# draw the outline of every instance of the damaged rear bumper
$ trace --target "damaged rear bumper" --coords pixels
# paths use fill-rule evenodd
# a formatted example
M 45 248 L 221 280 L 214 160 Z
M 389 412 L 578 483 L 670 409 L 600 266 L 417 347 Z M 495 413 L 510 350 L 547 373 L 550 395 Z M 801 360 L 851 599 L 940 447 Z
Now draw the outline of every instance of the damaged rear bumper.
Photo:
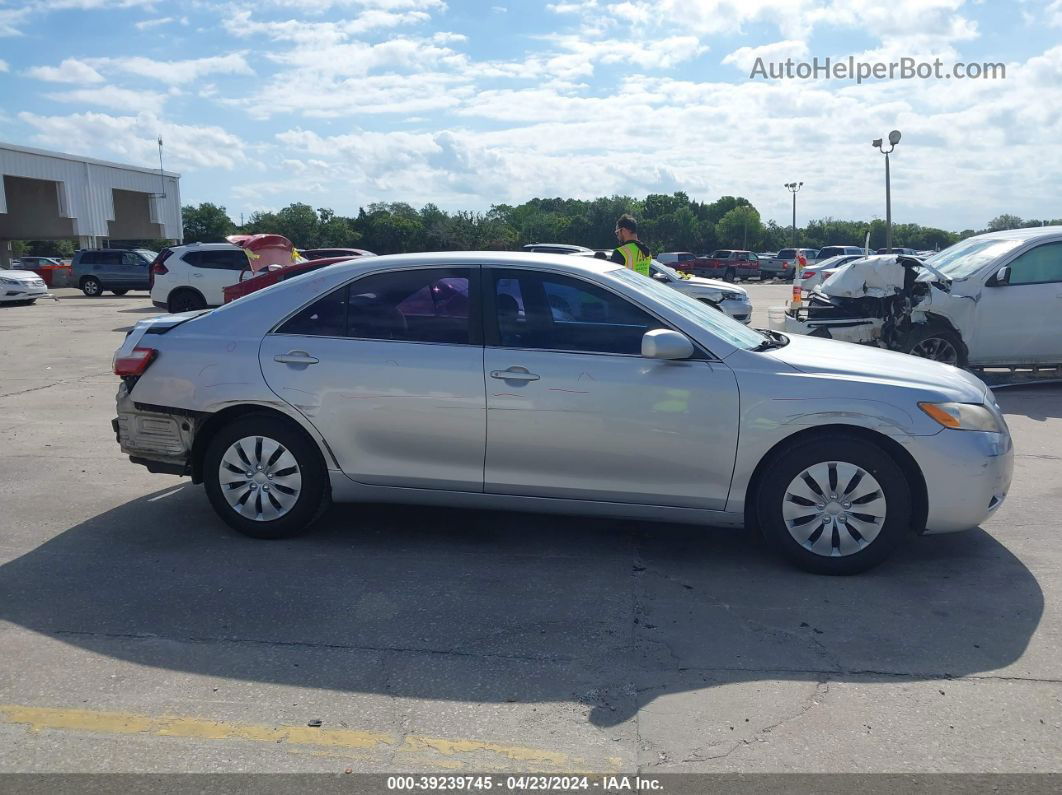
M 191 454 L 198 418 L 194 413 L 163 407 L 137 404 L 132 399 L 124 382 L 119 388 L 117 399 L 117 416 L 111 423 L 122 452 L 129 456 L 131 462 L 145 466 L 149 472 L 182 475 L 191 474 Z

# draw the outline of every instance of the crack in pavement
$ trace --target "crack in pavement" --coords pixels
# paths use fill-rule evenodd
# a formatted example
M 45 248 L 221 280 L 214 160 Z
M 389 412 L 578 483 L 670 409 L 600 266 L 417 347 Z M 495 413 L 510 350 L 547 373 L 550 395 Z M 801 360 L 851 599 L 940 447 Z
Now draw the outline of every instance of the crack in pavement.
M 781 726 L 791 723 L 802 718 L 815 707 L 821 704 L 829 692 L 829 680 L 820 680 L 813 691 L 797 713 L 783 718 L 758 730 L 750 737 L 736 741 L 728 750 L 717 754 L 703 754 L 696 751 L 682 760 L 683 763 L 689 763 L 709 761 L 728 757 L 739 749 L 763 741 L 763 737 Z
M 83 376 L 73 379 L 61 379 L 43 386 L 39 386 L 13 392 L 0 394 L 0 399 L 8 397 L 17 396 L 47 389 L 64 384 L 80 383 L 89 378 L 101 378 L 112 374 L 109 371 L 104 373 L 96 373 Z
M 68 636 L 79 637 L 97 637 L 122 640 L 163 641 L 193 644 L 226 644 L 319 649 L 354 652 L 403 653 L 437 656 L 448 656 L 496 659 L 533 662 L 560 663 L 570 663 L 576 659 L 568 656 L 524 655 L 483 652 L 467 652 L 455 649 L 436 649 L 405 647 L 383 647 L 325 643 L 306 641 L 285 641 L 248 638 L 190 637 L 176 637 L 152 634 L 95 632 L 68 630 L 53 630 L 50 634 L 60 637 Z

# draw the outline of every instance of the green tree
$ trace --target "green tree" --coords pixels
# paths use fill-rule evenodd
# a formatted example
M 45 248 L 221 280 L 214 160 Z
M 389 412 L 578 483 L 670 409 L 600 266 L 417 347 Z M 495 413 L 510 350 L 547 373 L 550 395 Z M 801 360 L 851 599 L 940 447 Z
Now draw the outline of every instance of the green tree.
M 716 225 L 716 234 L 722 245 L 732 248 L 747 249 L 751 246 L 756 248 L 763 236 L 763 229 L 759 213 L 750 205 L 745 204 L 736 206 L 725 214 Z
M 183 241 L 187 243 L 198 242 L 224 242 L 225 237 L 232 234 L 235 230 L 235 225 L 226 212 L 225 207 L 206 202 L 197 206 L 187 205 L 182 208 Z
M 993 232 L 1020 228 L 1024 225 L 1022 219 L 1018 216 L 1010 214 L 1002 214 L 991 220 L 987 227 L 987 231 Z

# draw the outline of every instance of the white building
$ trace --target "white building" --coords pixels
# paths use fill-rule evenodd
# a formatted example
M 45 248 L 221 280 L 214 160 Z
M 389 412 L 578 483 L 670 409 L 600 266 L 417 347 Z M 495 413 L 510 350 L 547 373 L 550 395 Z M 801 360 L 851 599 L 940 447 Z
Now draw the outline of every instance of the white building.
M 9 240 L 79 239 L 81 249 L 103 246 L 107 240 L 166 239 L 179 241 L 183 238 L 178 174 L 0 143 L 0 267 L 8 266 Z

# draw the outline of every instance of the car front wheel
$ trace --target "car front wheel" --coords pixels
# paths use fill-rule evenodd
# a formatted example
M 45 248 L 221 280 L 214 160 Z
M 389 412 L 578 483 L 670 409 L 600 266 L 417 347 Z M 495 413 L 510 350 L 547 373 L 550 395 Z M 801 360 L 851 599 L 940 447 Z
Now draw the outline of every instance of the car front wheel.
M 209 500 L 221 519 L 241 533 L 255 538 L 276 539 L 296 535 L 308 528 L 330 504 L 330 490 L 325 466 L 315 445 L 303 432 L 289 421 L 270 416 L 256 414 L 242 417 L 219 431 L 209 443 L 203 465 L 204 482 Z
M 826 439 L 816 438 L 797 443 L 781 454 L 764 474 L 756 505 L 761 532 L 773 546 L 798 567 L 818 574 L 847 575 L 864 572 L 885 560 L 911 527 L 911 489 L 901 469 L 881 447 L 865 439 L 837 435 Z

